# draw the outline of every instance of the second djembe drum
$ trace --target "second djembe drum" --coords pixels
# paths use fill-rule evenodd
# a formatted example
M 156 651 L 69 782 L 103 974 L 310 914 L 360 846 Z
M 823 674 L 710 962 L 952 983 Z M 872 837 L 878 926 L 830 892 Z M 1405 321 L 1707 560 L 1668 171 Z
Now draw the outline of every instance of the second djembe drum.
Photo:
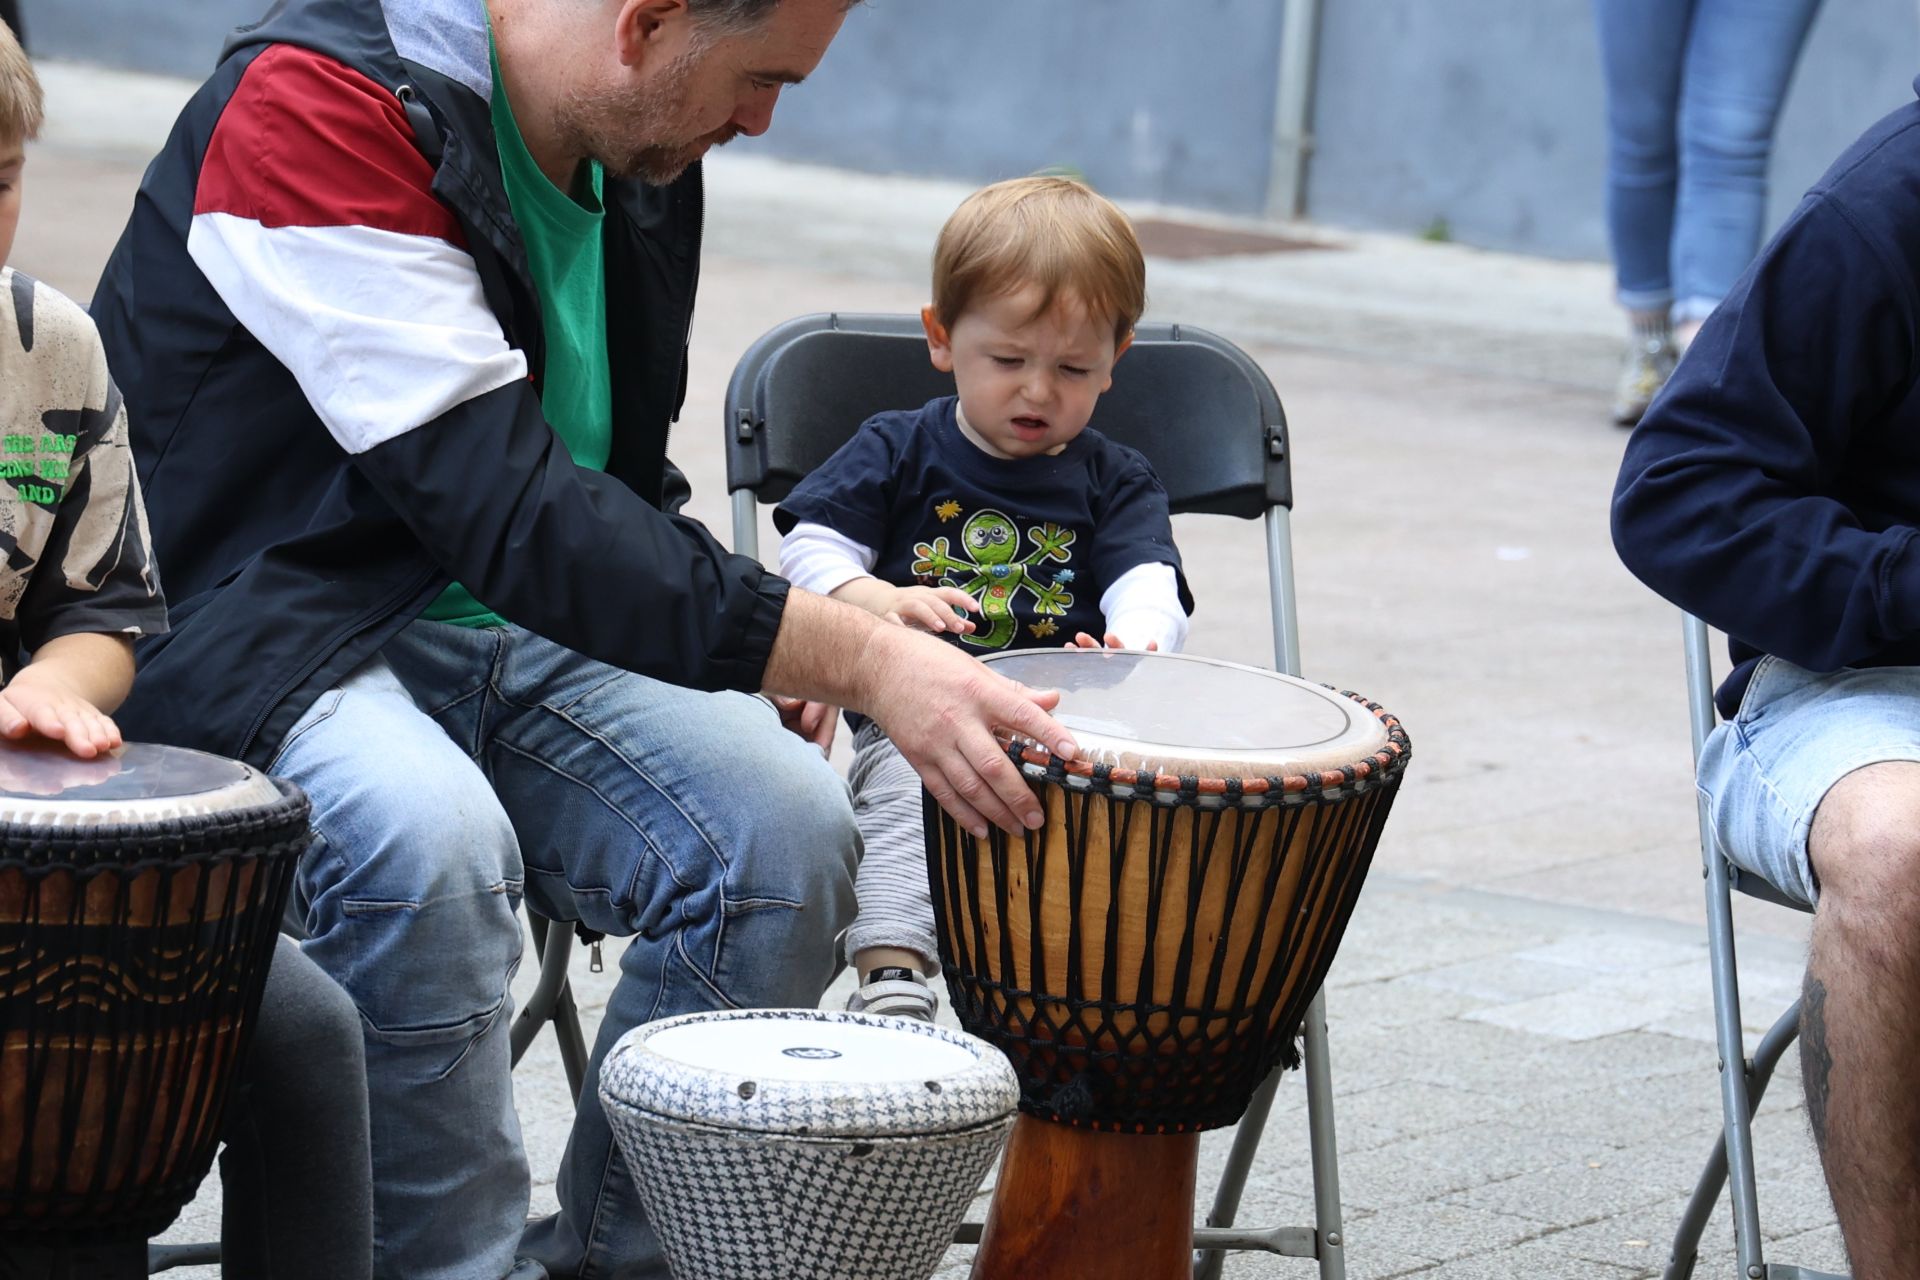
M 1017 1090 L 1007 1063 L 992 1047 L 962 1033 L 907 1019 L 815 1010 L 732 1010 L 682 1015 L 634 1028 L 612 1048 L 600 1073 L 599 1095 L 676 1280 L 924 1280 L 934 1271 L 1013 1121 Z
M 308 842 L 308 802 L 298 790 L 241 764 L 193 751 L 139 744 L 95 761 L 77 761 L 55 745 L 41 749 L 0 744 L 0 1274 L 121 1280 L 146 1275 L 146 1240 L 172 1222 L 207 1173 L 216 1148 L 229 1085 L 246 1047 L 297 858 Z
M 1007 1052 L 1021 1081 L 1021 1107 L 973 1274 L 986 1280 L 1036 1280 L 1109 1274 L 1157 1280 L 1190 1274 L 1197 1131 L 1235 1123 L 1263 1079 L 1279 1064 L 1297 1065 L 1296 1037 L 1355 904 L 1409 756 L 1409 740 L 1394 718 L 1363 699 L 1268 671 L 1183 655 L 1058 649 L 990 656 L 992 668 L 1031 687 L 1062 690 L 1060 714 L 1081 750 L 1068 762 L 1031 743 L 1008 744 L 1046 811 L 1046 825 L 1018 840 L 997 832 L 978 840 L 928 802 L 928 859 L 943 966 L 961 1025 Z

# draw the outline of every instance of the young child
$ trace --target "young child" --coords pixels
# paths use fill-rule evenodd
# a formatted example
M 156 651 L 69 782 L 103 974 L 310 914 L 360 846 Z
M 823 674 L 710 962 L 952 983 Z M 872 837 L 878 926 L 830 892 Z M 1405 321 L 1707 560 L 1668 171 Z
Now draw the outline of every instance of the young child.
M 10 28 L 0 26 L 0 739 L 49 739 L 85 761 L 123 745 L 110 714 L 126 698 L 134 680 L 133 637 L 165 632 L 167 618 L 121 405 L 94 324 L 77 304 L 6 264 L 20 219 L 25 146 L 42 125 L 43 97 L 36 75 Z M 269 973 L 250 1054 L 229 1104 L 223 1156 L 223 1256 L 228 1274 L 342 1280 L 372 1276 L 372 1214 L 363 1048 L 358 1015 L 343 992 L 283 936 Z M 25 749 L 0 741 L 0 785 L 19 782 Z
M 102 346 L 84 310 L 50 288 L 5 265 L 0 270 L 0 582 L 0 736 L 17 740 L 31 733 L 61 741 L 72 754 L 87 760 L 122 743 L 109 714 L 126 698 L 134 677 L 133 638 L 166 630 L 166 610 L 148 548 L 147 529 L 119 398 L 109 379 Z M 32 69 L 11 32 L 0 26 L 0 264 L 8 259 L 20 217 L 26 141 L 37 135 L 42 116 L 41 91 Z
M 931 362 L 954 377 L 958 393 L 915 410 L 880 414 L 792 492 L 773 517 L 783 536 L 780 572 L 796 585 L 858 605 L 888 620 L 938 633 L 971 652 L 1066 645 L 1178 650 L 1192 606 L 1172 539 L 1167 496 L 1142 455 L 1085 428 L 1144 307 L 1144 259 L 1130 224 L 1115 206 L 1078 181 L 1039 177 L 1004 182 L 975 193 L 955 211 L 936 243 L 932 304 L 923 313 Z M 927 979 L 939 971 L 924 851 L 920 781 L 877 724 L 857 721 L 851 781 L 865 851 L 857 882 L 859 912 L 845 945 L 862 985 L 848 1003 L 852 1010 L 932 1019 L 937 1003 Z

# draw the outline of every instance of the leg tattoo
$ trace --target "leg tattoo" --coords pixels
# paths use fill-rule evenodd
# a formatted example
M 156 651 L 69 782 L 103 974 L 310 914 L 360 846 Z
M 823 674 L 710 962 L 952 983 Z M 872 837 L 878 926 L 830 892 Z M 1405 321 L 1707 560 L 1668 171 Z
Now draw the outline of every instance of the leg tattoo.
M 1827 1144 L 1827 1110 L 1832 1057 L 1828 1045 L 1825 1018 L 1826 988 L 1821 981 L 1809 974 L 1804 983 L 1801 1017 L 1801 1055 L 1804 1087 L 1810 1121 L 1816 1143 L 1824 1154 Z

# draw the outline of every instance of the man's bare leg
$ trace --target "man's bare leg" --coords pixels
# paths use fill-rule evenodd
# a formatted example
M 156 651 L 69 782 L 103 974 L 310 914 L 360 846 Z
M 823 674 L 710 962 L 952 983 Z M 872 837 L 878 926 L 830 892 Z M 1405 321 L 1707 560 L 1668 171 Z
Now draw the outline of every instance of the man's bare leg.
M 1920 764 L 1890 763 L 1859 769 L 1831 788 L 1815 814 L 1808 845 L 1821 894 L 1814 922 L 1801 1019 L 1801 1053 L 1808 1111 L 1856 1280 L 1885 1280 L 1912 1275 L 1920 1260 L 1920 1090 L 1915 1087 L 1915 1065 L 1920 1062 Z

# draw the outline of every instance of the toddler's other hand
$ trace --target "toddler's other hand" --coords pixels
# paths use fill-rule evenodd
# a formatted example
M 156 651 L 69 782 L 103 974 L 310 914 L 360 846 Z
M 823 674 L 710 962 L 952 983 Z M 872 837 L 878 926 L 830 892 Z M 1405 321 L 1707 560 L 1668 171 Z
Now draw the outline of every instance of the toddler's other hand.
M 1096 640 L 1087 633 L 1081 632 L 1063 646 L 1067 649 L 1096 649 L 1102 647 L 1102 642 Z M 1119 650 L 1126 647 L 1119 636 L 1113 633 L 1107 633 L 1104 640 L 1104 648 Z M 1157 641 L 1149 641 L 1145 648 L 1147 652 L 1158 651 Z
M 59 676 L 29 664 L 0 691 L 0 737 L 17 741 L 32 732 L 63 743 L 74 756 L 86 760 L 122 745 L 122 736 L 114 722 Z

